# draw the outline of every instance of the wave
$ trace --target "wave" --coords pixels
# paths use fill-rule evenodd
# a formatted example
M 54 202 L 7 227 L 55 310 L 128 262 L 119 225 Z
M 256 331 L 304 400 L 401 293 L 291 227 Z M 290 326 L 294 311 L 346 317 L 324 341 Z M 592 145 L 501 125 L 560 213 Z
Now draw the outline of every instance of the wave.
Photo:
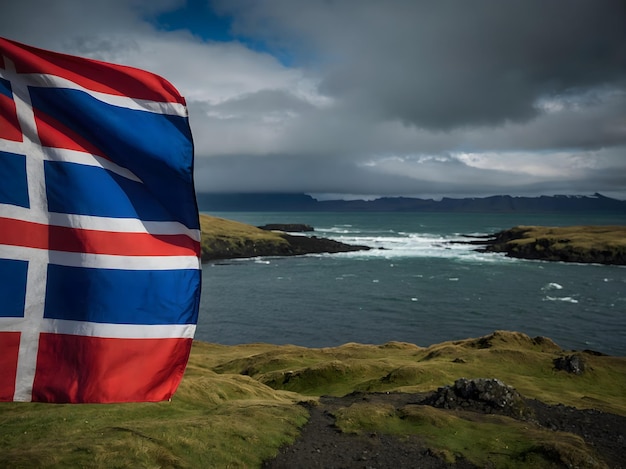
M 341 254 L 350 257 L 368 257 L 391 258 L 424 257 L 454 258 L 473 261 L 490 262 L 506 260 L 511 262 L 516 261 L 498 253 L 481 253 L 476 250 L 479 246 L 467 243 L 471 241 L 480 241 L 484 239 L 482 234 L 476 234 L 475 237 L 459 234 L 447 235 L 428 233 L 395 232 L 391 230 L 376 233 L 371 231 L 364 233 L 358 233 L 354 232 L 344 233 L 339 230 L 333 232 L 326 229 L 326 237 L 348 244 L 357 245 L 364 245 L 370 247 L 370 251 L 360 251 Z
M 335 227 L 331 228 L 319 228 L 315 230 L 317 234 L 318 233 L 323 235 L 330 234 L 344 234 L 357 233 L 361 233 L 361 231 L 357 229 L 357 230 L 345 227 Z
M 348 234 L 365 235 L 365 233 L 372 234 L 392 234 L 396 232 L 390 229 L 370 230 L 372 229 L 366 231 L 362 229 L 352 227 L 352 225 L 340 225 L 335 227 L 325 228 L 326 227 L 315 228 L 315 232 L 323 236 L 337 234 Z
M 542 300 L 545 301 L 557 301 L 573 303 L 575 304 L 579 302 L 578 300 L 571 297 L 555 297 L 547 296 Z

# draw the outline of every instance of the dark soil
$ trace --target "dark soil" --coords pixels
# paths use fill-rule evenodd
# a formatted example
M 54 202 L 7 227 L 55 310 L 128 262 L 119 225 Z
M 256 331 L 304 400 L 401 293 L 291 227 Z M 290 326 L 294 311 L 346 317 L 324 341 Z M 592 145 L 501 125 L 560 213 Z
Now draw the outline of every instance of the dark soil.
M 311 419 L 302 427 L 300 436 L 293 444 L 282 448 L 276 458 L 265 462 L 262 467 L 266 469 L 319 468 L 329 469 L 350 468 L 368 469 L 403 468 L 472 468 L 477 467 L 466 460 L 459 459 L 453 464 L 446 463 L 417 436 L 393 436 L 374 433 L 365 435 L 344 434 L 335 425 L 333 414 L 338 408 L 347 407 L 356 402 L 368 402 L 391 404 L 398 409 L 408 404 L 425 404 L 433 401 L 433 393 L 408 394 L 404 393 L 355 393 L 342 397 L 322 397 L 318 406 L 307 405 Z M 532 417 L 517 417 L 535 425 L 556 431 L 569 432 L 578 435 L 596 450 L 597 454 L 609 468 L 626 468 L 626 417 L 590 410 L 581 410 L 561 405 L 551 406 L 536 400 L 523 399 L 525 403 L 532 411 Z M 471 412 L 509 414 L 506 409 L 486 408 L 483 402 L 464 402 L 458 409 Z

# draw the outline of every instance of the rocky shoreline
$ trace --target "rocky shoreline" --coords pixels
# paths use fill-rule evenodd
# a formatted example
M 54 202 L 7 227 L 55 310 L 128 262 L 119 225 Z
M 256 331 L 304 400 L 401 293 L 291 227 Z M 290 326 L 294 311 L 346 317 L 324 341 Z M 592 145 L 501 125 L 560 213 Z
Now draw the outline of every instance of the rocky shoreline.
M 610 265 L 626 265 L 626 226 L 580 226 L 558 227 L 519 226 L 499 232 L 482 240 L 472 241 L 467 243 L 481 246 L 478 251 L 504 253 L 510 257 L 534 260 L 539 260 L 582 263 L 592 263 Z
M 626 265 L 626 226 L 573 226 L 563 227 L 517 226 L 479 239 L 453 242 L 474 245 L 477 251 L 503 253 L 510 257 L 537 260 L 614 265 Z M 283 256 L 293 256 L 311 254 L 349 252 L 371 250 L 369 246 L 348 244 L 304 233 L 315 232 L 314 226 L 306 224 L 293 223 L 287 224 L 269 224 L 257 227 L 201 214 L 202 234 L 202 262 L 240 258 Z
M 286 242 L 280 243 L 264 240 L 257 241 L 251 240 L 246 240 L 234 247 L 227 243 L 222 243 L 218 241 L 213 244 L 213 252 L 209 255 L 203 255 L 202 261 L 222 260 L 241 258 L 287 256 L 293 256 L 311 254 L 348 252 L 354 251 L 369 250 L 368 246 L 350 245 L 325 238 L 321 238 L 314 236 L 305 236 L 293 235 L 282 232 L 276 235 Z
M 233 221 L 205 215 L 200 215 L 202 230 L 201 253 L 203 262 L 242 258 L 282 256 L 293 256 L 309 254 L 334 253 L 370 250 L 368 246 L 346 244 L 338 241 L 305 234 L 297 235 L 291 233 L 315 231 L 310 225 L 298 224 L 272 224 L 256 227 Z

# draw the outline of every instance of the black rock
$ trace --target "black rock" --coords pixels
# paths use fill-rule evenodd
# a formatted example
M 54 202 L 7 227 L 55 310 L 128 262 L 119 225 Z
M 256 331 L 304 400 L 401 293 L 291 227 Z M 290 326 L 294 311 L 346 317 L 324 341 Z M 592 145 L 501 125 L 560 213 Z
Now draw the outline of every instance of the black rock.
M 288 232 L 310 232 L 314 231 L 314 227 L 310 225 L 306 224 L 290 223 L 292 224 L 279 224 L 267 224 L 262 226 L 258 226 L 260 229 L 272 231 L 272 230 Z
M 567 355 L 569 356 L 561 357 L 557 358 L 553 361 L 555 369 L 565 371 L 573 374 L 580 375 L 584 373 L 585 369 L 585 362 L 583 357 L 579 354 Z
M 456 380 L 453 386 L 445 386 L 440 388 L 422 403 L 445 409 L 462 409 L 478 411 L 485 413 L 497 413 L 518 418 L 529 413 L 522 397 L 514 388 L 497 379 L 482 378 L 472 379 L 461 378 Z

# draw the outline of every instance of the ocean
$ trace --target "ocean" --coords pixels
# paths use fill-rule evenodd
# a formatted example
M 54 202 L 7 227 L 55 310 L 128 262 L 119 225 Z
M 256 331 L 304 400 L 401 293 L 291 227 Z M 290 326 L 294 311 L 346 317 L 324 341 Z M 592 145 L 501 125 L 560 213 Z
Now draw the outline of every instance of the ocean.
M 523 260 L 508 258 L 500 254 L 475 252 L 475 246 L 449 243 L 489 234 L 518 225 L 560 226 L 593 224 L 602 225 L 626 225 L 626 215 L 579 214 L 573 215 L 410 213 L 211 212 L 207 214 L 258 226 L 269 223 L 307 223 L 316 229 L 309 234 L 372 247 L 370 251 L 290 257 L 275 257 L 220 261 L 203 265 L 203 287 L 196 339 L 226 345 L 249 343 L 291 344 L 309 347 L 330 347 L 346 343 L 383 344 L 390 341 L 408 342 L 421 346 L 485 335 L 497 330 L 519 331 L 529 335 L 549 337 L 566 350 L 589 349 L 613 355 L 626 356 L 626 267 Z

